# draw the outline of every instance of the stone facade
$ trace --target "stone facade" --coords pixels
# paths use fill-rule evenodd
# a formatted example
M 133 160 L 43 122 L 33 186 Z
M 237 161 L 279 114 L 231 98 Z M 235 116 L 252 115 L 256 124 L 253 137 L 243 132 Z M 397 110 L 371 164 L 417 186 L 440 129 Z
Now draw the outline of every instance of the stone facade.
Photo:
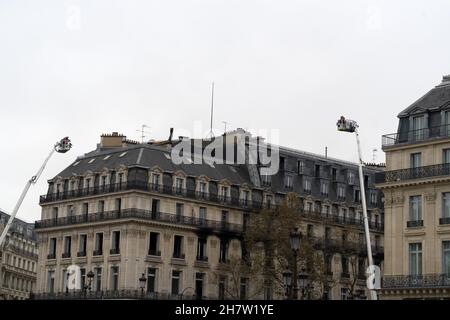
M 0 251 L 0 299 L 28 299 L 31 292 L 36 292 L 36 276 L 38 256 L 38 250 L 37 243 L 34 231 L 34 226 L 16 218 L 9 230 L 4 243 Z M 2 232 L 9 218 L 9 215 L 0 211 L 0 233 Z
M 82 268 L 82 284 L 88 295 L 120 296 L 120 292 L 130 295 L 139 293 L 141 288 L 139 277 L 145 276 L 144 296 L 152 298 L 232 298 L 226 289 L 233 285 L 230 274 L 225 271 L 232 258 L 241 258 L 243 253 L 243 236 L 249 216 L 264 208 L 279 204 L 289 192 L 299 195 L 304 208 L 302 214 L 304 223 L 301 227 L 304 233 L 326 246 L 328 240 L 333 240 L 333 250 L 322 249 L 330 254 L 329 274 L 337 282 L 328 292 L 326 298 L 339 299 L 347 297 L 351 278 L 359 276 L 356 292 L 365 296 L 365 280 L 361 277 L 366 265 L 364 251 L 362 218 L 357 173 L 355 164 L 288 149 L 279 149 L 283 166 L 275 176 L 263 177 L 248 164 L 236 165 L 174 165 L 170 159 L 171 142 L 141 144 L 125 143 L 125 136 L 103 135 L 98 149 L 79 158 L 50 182 L 48 193 L 41 197 L 42 220 L 35 222 L 40 241 L 37 288 L 41 297 L 51 297 L 66 292 L 66 270 L 69 265 L 76 264 Z M 374 174 L 383 168 L 366 166 L 365 170 L 370 214 L 371 235 L 378 264 L 383 261 L 383 216 L 380 193 L 374 188 Z M 238 280 L 239 298 L 285 298 L 267 292 L 251 295 L 254 284 L 244 277 Z M 350 274 L 345 246 L 350 243 L 361 248 L 359 274 Z M 90 270 L 94 275 L 90 281 L 87 276 Z M 110 136 L 117 140 L 117 145 L 110 141 Z
M 443 82 L 434 88 L 410 107 L 399 114 L 399 131 L 395 134 L 383 136 L 383 149 L 386 153 L 386 172 L 377 175 L 377 186 L 384 192 L 385 202 L 385 264 L 382 297 L 386 299 L 425 299 L 450 298 L 450 211 L 448 195 L 450 195 L 449 156 L 450 145 L 448 108 L 450 88 L 450 83 L 444 78 Z

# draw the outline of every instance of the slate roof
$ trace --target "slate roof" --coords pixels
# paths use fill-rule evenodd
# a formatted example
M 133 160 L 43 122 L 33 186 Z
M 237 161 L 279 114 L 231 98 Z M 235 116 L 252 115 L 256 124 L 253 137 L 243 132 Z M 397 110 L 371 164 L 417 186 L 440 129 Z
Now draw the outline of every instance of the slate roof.
M 214 168 L 206 163 L 198 164 L 185 164 L 175 165 L 168 156 L 170 156 L 170 152 L 166 148 L 144 144 L 130 146 L 100 151 L 94 151 L 77 158 L 71 165 L 57 175 L 62 177 L 67 178 L 73 175 L 82 175 L 89 170 L 93 172 L 99 172 L 104 168 L 113 169 L 117 169 L 122 165 L 128 167 L 137 166 L 147 168 L 158 166 L 164 171 L 173 172 L 180 170 L 190 176 L 197 176 L 204 175 L 211 179 L 219 181 L 223 179 L 227 179 L 233 184 L 241 184 L 246 183 L 251 184 L 249 176 L 245 166 L 239 165 L 214 164 Z M 92 158 L 96 160 L 91 162 Z
M 438 85 L 429 91 L 424 95 L 408 107 L 398 114 L 399 119 L 408 116 L 416 111 L 433 111 L 445 106 L 450 103 L 450 76 L 444 76 L 442 82 Z
M 12 225 L 9 230 L 9 232 L 17 232 L 24 234 L 27 238 L 29 238 L 33 240 L 36 240 L 36 236 L 34 230 L 34 223 L 29 223 L 22 220 L 16 217 L 13 221 Z M 4 224 L 5 226 L 10 217 L 10 215 L 1 210 L 0 209 L 0 225 Z M 29 230 L 30 230 L 30 234 L 28 234 L 24 231 Z M 19 227 L 20 226 L 24 229 L 20 232 Z

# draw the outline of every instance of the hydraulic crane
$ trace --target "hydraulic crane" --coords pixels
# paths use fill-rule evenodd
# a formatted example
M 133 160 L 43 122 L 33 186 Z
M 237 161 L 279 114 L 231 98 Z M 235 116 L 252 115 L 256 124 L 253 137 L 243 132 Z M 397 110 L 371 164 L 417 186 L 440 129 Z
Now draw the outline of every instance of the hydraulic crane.
M 0 248 L 2 248 L 3 243 L 15 217 L 25 197 L 28 192 L 31 185 L 35 184 L 41 175 L 46 165 L 50 159 L 54 152 L 65 153 L 71 149 L 72 145 L 70 140 L 67 136 L 56 143 L 51 151 L 38 171 L 27 183 L 15 206 L 5 227 L 0 237 Z

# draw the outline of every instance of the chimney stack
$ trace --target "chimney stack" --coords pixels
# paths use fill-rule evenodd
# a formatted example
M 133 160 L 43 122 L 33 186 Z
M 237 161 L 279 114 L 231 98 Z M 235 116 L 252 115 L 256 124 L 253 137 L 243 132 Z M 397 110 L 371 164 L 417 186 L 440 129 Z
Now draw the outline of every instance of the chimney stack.
M 100 148 L 118 148 L 123 147 L 123 145 L 126 139 L 126 136 L 117 132 L 113 132 L 110 134 L 103 134 L 101 135 L 101 139 Z

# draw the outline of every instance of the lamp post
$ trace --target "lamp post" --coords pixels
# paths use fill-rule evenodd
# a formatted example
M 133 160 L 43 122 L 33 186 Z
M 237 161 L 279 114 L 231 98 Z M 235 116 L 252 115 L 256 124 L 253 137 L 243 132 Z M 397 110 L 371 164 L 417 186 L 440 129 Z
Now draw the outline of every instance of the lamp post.
M 302 292 L 301 300 L 305 300 L 305 295 L 307 300 L 308 298 L 309 300 L 310 281 L 309 276 L 305 271 L 303 268 L 301 273 L 300 271 L 299 278 L 300 285 Z
M 373 262 L 371 246 L 368 219 L 367 214 L 367 210 L 365 192 L 363 172 L 363 164 L 358 131 L 358 126 L 357 122 L 353 120 L 345 119 L 345 117 L 341 116 L 337 123 L 338 130 L 344 132 L 355 133 L 357 142 L 358 156 L 359 157 L 358 166 L 361 193 L 361 197 L 363 212 L 365 233 L 367 249 L 368 259 L 369 266 L 373 266 Z M 370 290 L 370 294 L 371 300 L 377 300 L 377 295 L 374 290 Z
M 284 272 L 283 275 L 284 282 L 286 286 L 286 295 L 287 299 L 289 299 L 291 298 L 292 280 L 292 273 L 290 272 Z
M 89 271 L 86 276 L 87 276 L 88 280 L 88 285 L 84 284 L 83 289 L 85 297 L 86 299 L 87 291 L 88 289 L 90 294 L 91 290 L 91 288 L 92 280 L 94 276 L 94 273 L 91 271 Z
M 293 289 L 291 292 L 291 298 L 293 299 L 297 299 L 298 297 L 298 281 L 297 262 L 297 258 L 300 247 L 300 242 L 301 234 L 298 229 L 297 227 L 295 230 L 290 233 L 290 240 L 291 248 L 293 251 L 294 255 L 293 276 Z
M 141 274 L 143 275 L 139 278 L 139 282 L 141 291 L 141 300 L 144 296 L 144 290 L 146 283 L 147 280 L 144 273 Z

